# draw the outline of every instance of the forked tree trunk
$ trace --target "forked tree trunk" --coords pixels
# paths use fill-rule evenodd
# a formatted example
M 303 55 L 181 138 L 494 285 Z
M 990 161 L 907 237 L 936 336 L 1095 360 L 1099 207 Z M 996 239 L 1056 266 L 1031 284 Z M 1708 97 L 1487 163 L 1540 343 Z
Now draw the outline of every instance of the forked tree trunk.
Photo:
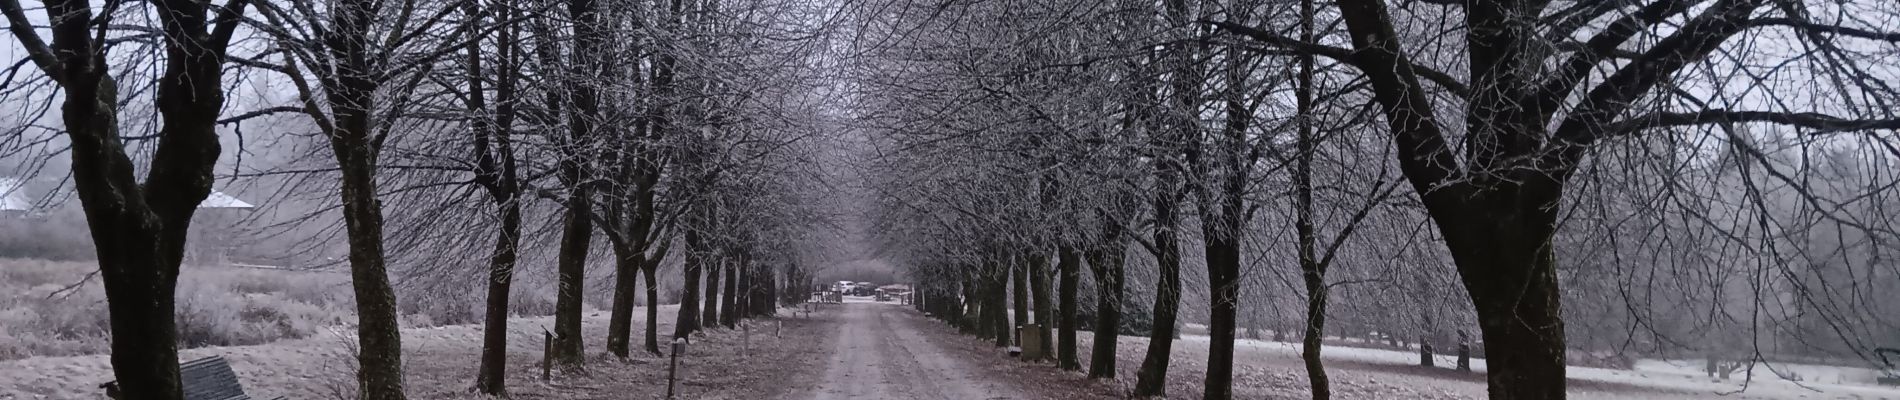
M 1080 265 L 1082 254 L 1073 247 L 1064 245 L 1059 249 L 1058 278 L 1060 295 L 1059 306 L 1059 324 L 1057 338 L 1057 362 L 1060 369 L 1073 371 L 1080 369 L 1076 340 Z
M 506 394 L 507 327 L 514 269 L 518 260 L 521 217 L 517 171 L 510 131 L 515 118 L 515 77 L 519 73 L 514 28 L 502 29 L 495 49 L 500 61 L 495 69 L 496 93 L 495 115 L 492 121 L 483 116 L 474 117 L 476 127 L 475 142 L 478 171 L 476 181 L 485 188 L 496 203 L 501 222 L 497 229 L 496 243 L 490 259 L 481 359 L 477 373 L 476 390 L 484 394 L 502 396 Z M 487 80 L 483 65 L 485 56 L 479 46 L 471 46 L 468 56 L 469 108 L 473 110 L 487 109 L 483 86 Z M 473 31 L 480 20 L 482 4 L 471 2 L 464 6 L 471 19 L 465 29 Z M 504 7 L 497 12 L 497 18 L 505 19 L 513 13 Z
M 206 3 L 187 1 L 154 1 L 162 21 L 168 64 L 158 83 L 158 106 L 163 120 L 147 179 L 142 188 L 135 177 L 136 170 L 119 136 L 117 83 L 110 75 L 105 46 L 88 33 L 94 17 L 88 1 L 45 1 L 53 36 L 50 47 L 33 29 L 17 2 L 7 4 L 5 14 L 28 58 L 62 89 L 61 119 L 71 142 L 72 176 L 92 238 L 108 303 L 113 374 L 128 399 L 182 399 L 176 347 L 175 288 L 191 217 L 211 189 L 211 170 L 221 152 L 214 127 L 225 98 L 220 84 L 228 32 L 247 2 L 232 2 L 219 17 L 228 19 L 209 35 Z
M 1229 57 L 1225 71 L 1229 84 L 1223 91 L 1226 118 L 1221 135 L 1213 142 L 1218 145 L 1203 153 L 1198 146 L 1190 144 L 1189 163 L 1200 165 L 1198 175 L 1209 184 L 1203 184 L 1199 203 L 1204 241 L 1204 252 L 1210 292 L 1210 349 L 1204 384 L 1203 398 L 1209 400 L 1231 399 L 1240 286 L 1241 244 L 1246 233 L 1247 220 L 1244 202 L 1252 164 L 1249 153 L 1250 143 L 1248 133 L 1254 113 L 1243 84 L 1247 80 L 1252 61 L 1250 56 L 1236 54 Z M 1245 21 L 1253 6 L 1243 1 L 1238 3 L 1233 17 Z M 1196 162 L 1204 153 L 1212 162 Z
M 1158 269 L 1158 279 L 1150 340 L 1134 391 L 1135 396 L 1165 396 L 1167 375 L 1171 359 L 1171 348 L 1175 333 L 1181 288 L 1180 268 L 1181 262 L 1179 238 L 1181 196 L 1186 172 L 1178 163 L 1155 159 L 1152 201 L 1154 254 Z M 1152 129 L 1150 143 L 1165 154 L 1185 154 L 1201 136 L 1199 118 L 1194 117 L 1200 108 L 1201 68 L 1195 61 L 1199 52 L 1195 41 L 1183 40 L 1167 47 L 1157 62 L 1169 75 L 1165 100 L 1157 87 L 1142 87 L 1144 94 L 1158 100 L 1151 103 L 1161 110 L 1145 119 Z M 1180 27 L 1191 26 L 1197 12 L 1187 0 L 1165 0 L 1161 6 L 1170 24 Z
M 184 230 L 192 212 L 162 218 L 151 209 L 133 178 L 133 165 L 124 152 L 117 127 L 117 93 L 114 81 L 102 73 L 67 82 L 62 115 L 73 143 L 73 166 L 74 182 L 86 214 L 108 302 L 112 340 L 111 364 L 119 386 L 136 399 L 182 399 L 178 366 L 176 325 L 174 320 L 175 288 L 185 237 L 172 232 Z M 201 194 L 189 186 L 179 187 L 178 199 L 195 207 L 208 193 L 208 179 Z M 94 62 L 103 60 L 81 57 L 64 62 Z M 209 168 L 210 162 L 201 167 L 180 163 L 179 168 Z M 213 162 L 217 153 L 215 137 L 211 141 Z M 83 41 L 86 27 L 77 27 Z M 71 18 L 85 19 L 89 12 Z M 170 221 L 175 227 L 164 226 L 162 221 Z
M 599 57 L 606 46 L 599 7 L 594 0 L 567 0 L 568 18 L 574 21 L 573 47 L 567 66 L 570 80 L 564 84 L 571 106 L 568 120 L 569 138 L 560 146 L 562 183 L 569 189 L 562 241 L 557 261 L 559 268 L 559 290 L 557 294 L 554 351 L 554 361 L 566 368 L 581 368 L 585 357 L 581 323 L 585 286 L 585 271 L 594 228 L 592 211 L 594 195 L 589 182 L 594 176 L 586 167 L 595 155 L 588 143 L 600 116 L 598 92 L 595 84 L 578 79 L 604 73 Z
M 186 181 L 158 187 L 175 190 L 177 204 L 192 207 L 160 214 L 134 180 L 134 168 L 119 139 L 116 83 L 103 73 L 74 78 L 79 67 L 68 67 L 62 116 L 73 144 L 73 179 L 87 219 L 107 298 L 112 341 L 111 364 L 119 386 L 133 399 L 183 399 L 178 365 L 175 314 L 175 288 L 190 216 L 209 191 L 209 179 L 202 180 L 202 190 Z M 55 22 L 55 31 L 77 29 L 79 40 L 86 40 L 85 26 L 67 26 L 81 23 L 90 17 L 89 10 L 68 12 L 75 16 Z M 202 169 L 207 177 L 218 152 L 215 137 L 209 140 L 211 158 L 204 159 L 203 165 L 191 165 L 189 160 L 171 160 L 177 169 Z M 103 58 L 73 57 L 62 59 L 63 63 L 102 63 Z

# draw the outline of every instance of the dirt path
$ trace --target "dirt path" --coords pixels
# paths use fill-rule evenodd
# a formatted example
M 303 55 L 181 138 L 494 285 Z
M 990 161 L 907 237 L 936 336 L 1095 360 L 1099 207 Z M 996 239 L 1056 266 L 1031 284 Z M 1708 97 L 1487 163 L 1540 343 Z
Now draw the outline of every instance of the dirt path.
M 846 399 L 1020 399 L 1028 398 L 1010 383 L 992 381 L 957 357 L 951 355 L 919 331 L 919 325 L 928 322 L 898 305 L 871 303 L 847 303 L 841 305 L 835 340 L 823 379 L 805 398 L 821 400 Z

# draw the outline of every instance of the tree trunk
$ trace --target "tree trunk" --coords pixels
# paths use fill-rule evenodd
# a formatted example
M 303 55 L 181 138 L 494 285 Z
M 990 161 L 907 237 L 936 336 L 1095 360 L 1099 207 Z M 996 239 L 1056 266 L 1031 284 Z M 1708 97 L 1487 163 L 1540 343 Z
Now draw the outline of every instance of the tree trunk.
M 502 222 L 490 264 L 484 328 L 483 346 L 476 387 L 479 392 L 492 395 L 501 395 L 505 393 L 505 384 L 509 306 L 514 269 L 517 259 L 521 217 L 518 203 L 511 201 L 502 205 Z
M 746 265 L 746 261 L 739 257 L 734 260 L 735 264 L 729 267 L 724 285 L 724 294 L 721 299 L 723 311 L 719 323 L 728 328 L 735 328 L 742 319 L 749 317 L 751 312 L 749 302 L 753 293 L 751 278 L 756 272 L 751 270 L 752 266 Z
M 134 176 L 135 168 L 119 136 L 117 85 L 106 64 L 106 48 L 86 33 L 93 17 L 86 2 L 45 2 L 52 17 L 52 47 L 25 46 L 32 60 L 65 91 L 60 115 L 72 144 L 72 177 L 86 216 L 107 297 L 112 350 L 111 363 L 119 386 L 133 399 L 182 399 L 177 357 L 174 290 L 193 213 L 210 191 L 212 169 L 221 151 L 214 127 L 225 98 L 220 83 L 228 28 L 220 24 L 216 35 L 206 35 L 207 11 L 203 3 L 180 1 L 154 2 L 160 9 L 169 64 L 159 82 L 157 105 L 164 121 L 145 185 L 141 187 Z M 31 29 L 14 31 L 22 43 L 46 44 Z M 17 28 L 27 26 L 14 2 L 7 18 Z M 247 3 L 236 3 L 221 16 L 235 19 Z
M 553 361 L 565 369 L 578 369 L 583 367 L 584 359 L 583 340 L 581 336 L 581 324 L 585 285 L 585 270 L 593 232 L 589 190 L 579 184 L 584 179 L 578 160 L 563 161 L 563 169 L 570 186 L 570 195 L 566 200 L 567 207 L 563 219 L 563 231 L 557 259 L 559 278 L 556 306 L 556 317 L 553 348 Z M 577 153 L 567 157 L 579 157 Z
M 981 338 L 986 337 L 995 330 L 991 327 L 983 306 L 987 301 L 987 271 L 978 271 L 983 277 L 965 277 L 960 289 L 960 306 L 963 310 L 962 314 L 966 318 L 958 320 L 960 329 L 963 333 L 971 333 Z
M 773 292 L 776 287 L 774 282 L 775 276 L 772 269 L 758 264 L 754 270 L 746 274 L 747 280 L 753 289 L 751 294 L 746 300 L 748 315 L 763 317 L 768 317 L 776 314 L 777 306 Z
M 1124 286 L 1121 249 L 1113 246 L 1105 246 L 1090 252 L 1089 261 L 1095 276 L 1097 292 L 1097 304 L 1089 373 L 1089 378 L 1108 379 L 1116 378 L 1117 350 Z
M 1152 196 L 1154 254 L 1158 269 L 1158 279 L 1150 340 L 1134 391 L 1135 396 L 1165 396 L 1167 372 L 1171 359 L 1171 348 L 1175 333 L 1181 286 L 1180 270 L 1181 258 L 1178 235 L 1180 223 L 1180 205 L 1185 172 L 1178 163 L 1155 159 L 1154 164 L 1155 183 Z M 1183 40 L 1167 47 L 1157 63 L 1169 73 L 1168 100 L 1152 102 L 1160 110 L 1146 119 L 1153 129 L 1150 143 L 1165 154 L 1181 154 L 1195 147 L 1191 144 L 1200 137 L 1199 109 L 1202 80 L 1199 66 L 1196 62 L 1198 47 L 1193 40 Z M 1196 18 L 1187 0 L 1166 0 L 1162 6 L 1169 22 L 1174 26 L 1189 27 Z M 1144 87 L 1142 91 L 1159 100 L 1161 94 L 1152 87 Z
M 110 76 L 105 47 L 88 33 L 94 16 L 87 2 L 46 2 L 53 38 L 50 48 L 31 28 L 13 31 L 24 47 L 33 62 L 64 91 L 60 117 L 71 143 L 72 177 L 90 231 L 107 300 L 111 340 L 110 360 L 115 378 L 128 399 L 182 399 L 175 317 L 175 288 L 192 214 L 211 190 L 211 170 L 221 152 L 214 127 L 222 105 L 223 40 L 205 34 L 206 9 L 203 3 L 178 1 L 155 2 L 163 19 L 167 57 L 171 60 L 158 84 L 158 105 L 164 121 L 145 185 L 138 185 L 135 166 L 125 152 L 118 126 L 118 83 Z M 18 29 L 29 25 L 15 2 L 7 12 L 9 22 Z M 241 13 L 245 3 L 237 3 L 234 13 Z
M 1060 260 L 1058 266 L 1060 292 L 1059 309 L 1059 327 L 1057 341 L 1057 357 L 1059 369 L 1074 371 L 1080 369 L 1076 341 L 1077 319 L 1077 307 L 1079 284 L 1079 272 L 1082 254 L 1071 246 L 1064 246 L 1059 249 Z
M 721 275 L 729 266 L 732 257 L 716 257 L 710 261 L 705 271 L 705 281 L 703 311 L 701 321 L 708 326 L 720 326 L 722 321 L 719 313 L 723 303 L 721 280 Z M 731 302 L 725 302 L 724 306 L 730 311 Z
M 961 299 L 963 303 L 965 317 L 964 322 L 978 338 L 989 338 L 994 329 L 990 324 L 990 319 L 984 308 L 989 303 L 987 277 L 971 277 L 966 280 Z
M 662 355 L 657 339 L 658 321 L 658 315 L 657 311 L 660 306 L 657 295 L 657 276 L 658 268 L 656 263 L 643 266 L 646 295 L 646 310 L 644 344 L 647 352 L 655 356 Z
M 1154 243 L 1158 268 L 1158 276 L 1149 345 L 1140 369 L 1137 374 L 1136 396 L 1165 396 L 1166 376 L 1171 359 L 1171 347 L 1174 334 L 1181 289 L 1179 244 L 1175 229 L 1178 225 L 1178 197 L 1175 193 L 1174 178 L 1167 167 L 1163 167 L 1160 182 L 1166 182 L 1156 189 L 1154 205 L 1155 222 L 1154 231 Z
M 1240 253 L 1237 233 L 1224 233 L 1205 238 L 1206 265 L 1209 273 L 1208 280 L 1211 289 L 1209 334 L 1210 345 L 1203 395 L 1207 400 L 1232 398 L 1233 355 L 1236 337 L 1235 333 L 1238 298 Z M 1223 218 L 1238 218 L 1230 215 Z
M 570 104 L 569 139 L 560 145 L 562 183 L 569 189 L 562 241 L 557 261 L 560 281 L 556 304 L 554 360 L 566 368 L 581 368 L 585 357 L 581 326 L 585 287 L 585 272 L 593 231 L 593 190 L 589 186 L 593 175 L 586 166 L 593 155 L 587 142 L 599 122 L 598 91 L 593 82 L 580 79 L 606 73 L 598 58 L 606 47 L 599 10 L 594 0 L 567 0 L 568 17 L 574 21 L 574 47 L 567 65 L 570 80 L 565 83 Z
M 1030 312 L 1028 260 L 1019 255 L 1010 257 L 1006 264 L 1010 270 L 1010 287 L 1012 295 L 1013 318 L 1008 320 L 1007 327 L 1013 342 L 1022 345 L 1020 329 L 1028 325 L 1032 316 Z
M 506 396 L 506 371 L 508 322 L 514 270 L 518 260 L 521 219 L 517 167 L 512 144 L 511 129 L 516 116 L 515 101 L 515 78 L 519 72 L 515 40 L 517 31 L 513 27 L 501 30 L 496 48 L 500 61 L 495 73 L 497 81 L 495 114 L 492 121 L 481 115 L 473 118 L 477 127 L 474 139 L 478 169 L 476 181 L 485 188 L 496 203 L 501 222 L 497 230 L 496 245 L 491 255 L 483 332 L 483 345 L 475 388 L 480 393 L 497 396 Z M 485 58 L 480 48 L 472 46 L 468 53 L 469 105 L 470 110 L 486 110 L 487 106 L 482 87 L 487 78 L 481 63 Z M 480 20 L 482 4 L 471 2 L 464 6 L 471 19 L 466 28 L 472 32 Z M 505 7 L 497 12 L 498 18 L 505 19 L 513 13 Z
M 1294 179 L 1295 188 L 1296 218 L 1295 225 L 1298 256 L 1308 300 L 1301 355 L 1308 375 L 1311 395 L 1313 400 L 1327 400 L 1331 399 L 1330 382 L 1321 359 L 1327 306 L 1330 291 L 1325 278 L 1328 267 L 1317 258 L 1317 238 L 1313 220 L 1314 191 L 1312 181 L 1312 162 L 1317 146 L 1311 118 L 1314 59 L 1310 54 L 1298 58 L 1298 75 L 1295 88 L 1296 106 L 1298 114 Z M 1313 26 L 1314 0 L 1301 0 L 1301 40 L 1313 41 Z
M 700 276 L 706 262 L 706 257 L 710 250 L 709 245 L 699 230 L 700 226 L 693 226 L 686 231 L 685 238 L 687 250 L 684 268 L 684 291 L 677 315 L 674 339 L 685 339 L 698 329 L 699 306 L 701 285 Z M 695 210 L 691 212 L 701 213 L 702 221 L 711 220 L 705 216 L 712 212 L 705 210 Z M 711 207 L 710 203 L 697 207 Z
M 1037 351 L 1038 357 L 1032 361 L 1044 361 L 1054 357 L 1054 343 L 1050 333 L 1054 321 L 1051 301 L 1053 297 L 1050 292 L 1049 269 L 1048 261 L 1046 256 L 1039 252 L 1024 258 L 1028 263 L 1026 272 L 1032 297 L 1033 316 L 1030 320 L 1036 323 L 1039 336 L 1039 347 Z
M 1326 400 L 1331 398 L 1329 379 L 1321 359 L 1326 313 L 1326 307 L 1330 291 L 1324 284 L 1322 275 L 1308 272 L 1304 279 L 1308 294 L 1307 313 L 1307 321 L 1302 341 L 1302 357 L 1309 380 L 1313 400 Z
M 991 335 L 997 347 L 1008 347 L 1013 341 L 1013 330 L 1010 326 L 1010 320 L 1007 303 L 1009 294 L 1008 288 L 1011 272 L 1011 267 L 1005 260 L 997 259 L 988 260 L 990 267 L 987 287 L 982 295 L 984 302 L 982 309 L 986 316 Z
M 185 232 L 196 204 L 208 194 L 210 181 L 206 178 L 203 191 L 191 186 L 172 186 L 181 205 L 188 203 L 193 208 L 171 215 L 156 213 L 134 179 L 134 166 L 124 152 L 117 125 L 117 84 L 102 72 L 66 82 L 61 114 L 73 144 L 73 179 L 87 219 L 107 299 L 111 334 L 111 362 L 117 383 L 130 399 L 183 399 L 178 364 L 175 313 L 175 288 L 186 236 L 175 234 Z M 76 15 L 56 22 L 56 38 L 68 24 L 89 20 L 90 10 L 82 6 L 76 11 L 57 11 Z M 202 168 L 209 175 L 210 164 L 215 162 L 216 139 L 209 140 L 213 157 L 198 167 L 177 159 L 177 168 Z M 103 60 L 89 57 L 74 57 L 64 63 L 91 63 Z M 78 26 L 78 40 L 85 40 L 85 26 Z M 79 67 L 69 66 L 63 73 L 72 76 Z
M 630 351 L 631 319 L 637 296 L 636 290 L 641 269 L 646 260 L 644 252 L 636 250 L 626 249 L 616 246 L 615 250 L 616 262 L 614 293 L 608 329 L 607 348 L 610 353 L 620 358 L 628 358 Z
M 728 328 L 736 327 L 740 319 L 747 315 L 748 304 L 744 301 L 750 299 L 745 294 L 753 274 L 749 271 L 751 263 L 743 253 L 734 258 L 734 263 L 731 267 L 724 289 L 725 295 L 722 300 L 725 313 L 720 321 L 721 324 Z
M 333 148 L 339 160 L 342 184 L 343 213 L 349 238 L 349 255 L 359 323 L 357 329 L 360 343 L 358 376 L 363 399 L 394 400 L 404 399 L 401 353 L 401 341 L 395 297 L 387 276 L 383 247 L 383 220 L 377 195 L 374 160 L 367 133 L 370 128 L 368 110 L 368 91 L 361 91 L 362 97 L 332 94 L 343 99 L 333 100 L 340 132 L 333 139 Z M 345 104 L 361 105 L 361 109 L 351 108 Z
M 1554 186 L 1525 185 L 1518 194 L 1531 200 L 1517 200 L 1523 206 L 1509 206 L 1495 202 L 1473 202 L 1455 215 L 1433 212 L 1476 308 L 1488 367 L 1489 392 L 1492 399 L 1533 400 L 1564 398 L 1565 360 L 1564 332 L 1555 262 L 1549 246 L 1556 227 L 1555 200 L 1559 195 Z

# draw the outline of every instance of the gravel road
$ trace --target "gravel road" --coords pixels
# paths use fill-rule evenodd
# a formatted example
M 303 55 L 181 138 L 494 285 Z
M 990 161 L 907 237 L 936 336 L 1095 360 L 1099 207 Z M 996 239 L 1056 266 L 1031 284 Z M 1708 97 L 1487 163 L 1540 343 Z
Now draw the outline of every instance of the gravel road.
M 821 383 L 811 390 L 808 398 L 820 400 L 849 399 L 1019 399 L 1028 398 L 1010 383 L 993 381 L 983 375 L 980 368 L 972 368 L 964 361 L 945 352 L 938 343 L 927 338 L 919 331 L 920 325 L 930 322 L 898 305 L 875 303 L 844 303 L 841 311 L 833 348 Z

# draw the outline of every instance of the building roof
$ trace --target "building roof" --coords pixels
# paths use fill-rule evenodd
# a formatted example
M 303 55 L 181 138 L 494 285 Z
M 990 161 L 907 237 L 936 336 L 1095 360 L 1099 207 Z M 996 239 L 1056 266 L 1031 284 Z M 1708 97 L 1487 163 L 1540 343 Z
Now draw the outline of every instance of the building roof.
M 32 198 L 25 190 L 25 179 L 0 177 L 0 211 L 32 211 L 34 207 Z M 257 206 L 221 192 L 213 191 L 199 205 L 198 209 L 252 209 Z M 66 190 L 72 190 L 69 186 Z
M 200 209 L 248 209 L 255 208 L 254 205 L 218 191 L 213 191 L 208 196 L 199 206 Z

